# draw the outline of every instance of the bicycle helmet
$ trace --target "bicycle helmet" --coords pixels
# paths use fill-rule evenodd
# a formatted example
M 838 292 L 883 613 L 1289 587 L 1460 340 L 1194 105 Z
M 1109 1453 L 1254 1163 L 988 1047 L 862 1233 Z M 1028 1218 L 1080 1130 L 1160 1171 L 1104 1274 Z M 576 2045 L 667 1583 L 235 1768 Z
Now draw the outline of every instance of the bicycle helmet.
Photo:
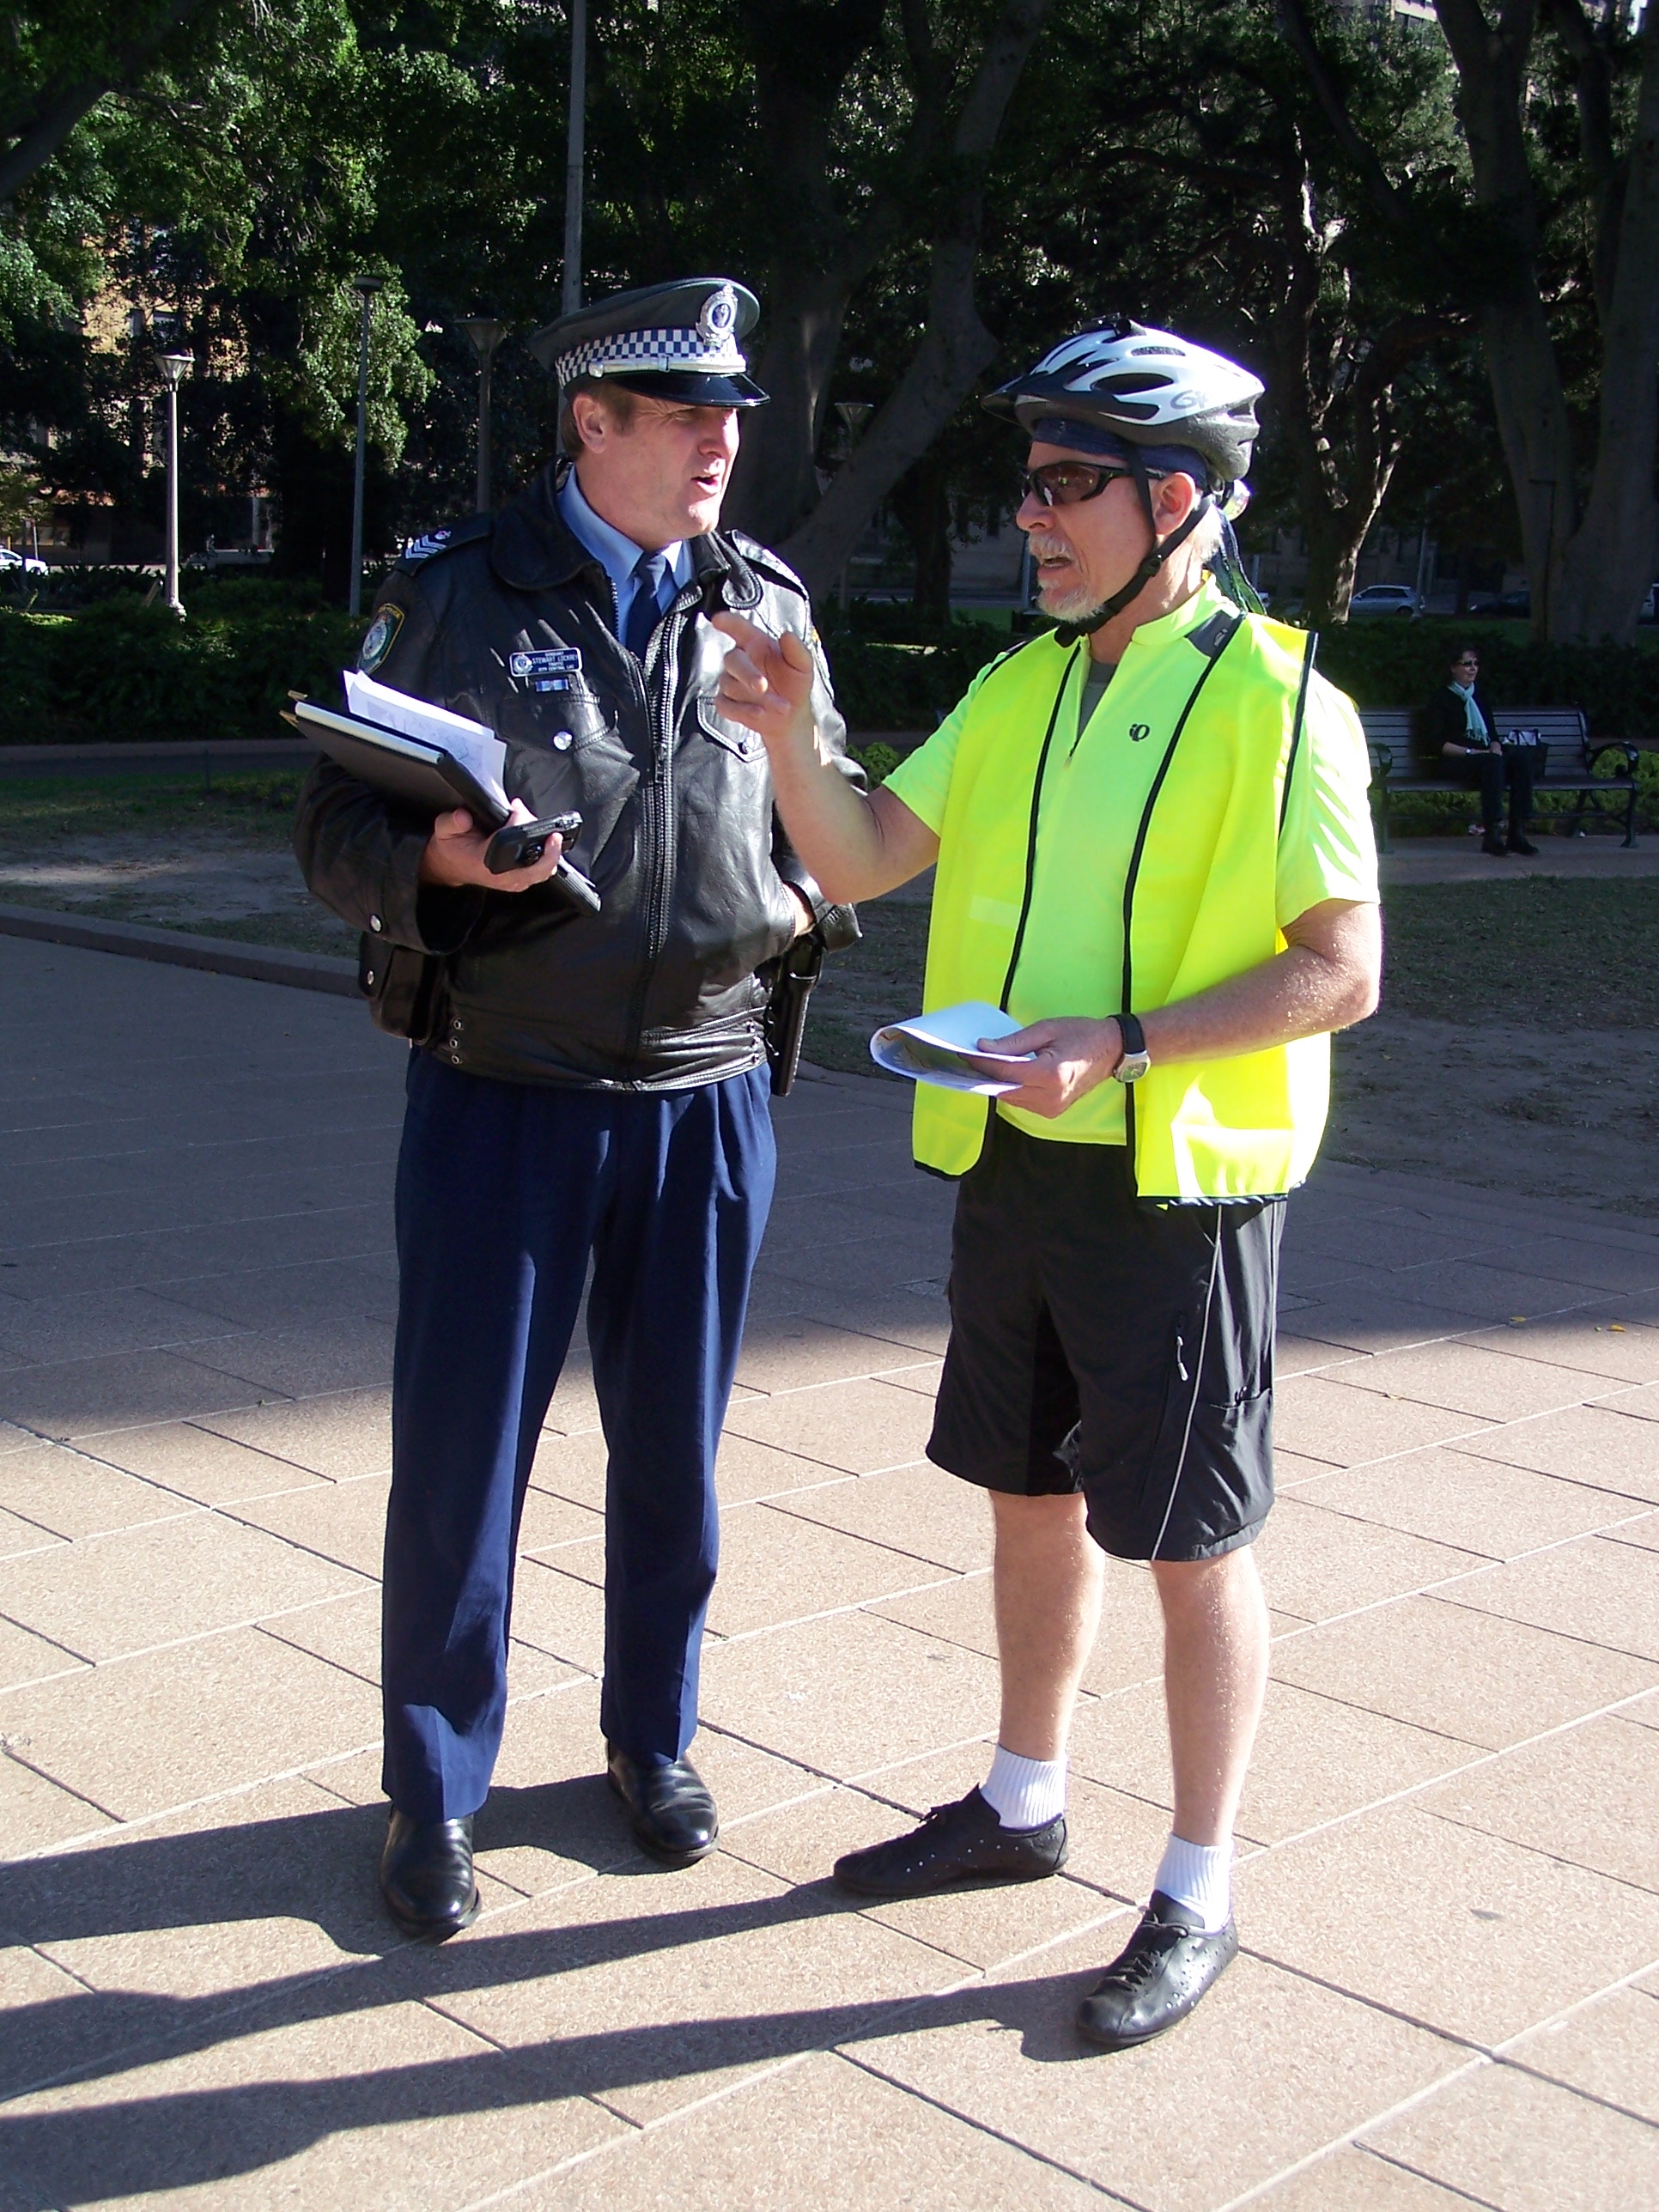
M 1200 489 L 1218 493 L 1245 477 L 1259 429 L 1255 404 L 1265 389 L 1261 381 L 1238 365 L 1172 332 L 1147 328 L 1127 319 L 1114 319 L 1089 327 L 1054 348 L 1028 372 L 996 389 L 983 403 L 988 410 L 1032 432 L 1045 417 L 1090 422 L 1141 448 L 1185 447 L 1206 464 L 1206 476 Z
M 1063 627 L 1074 638 L 1100 627 L 1134 599 L 1213 506 L 1223 514 L 1228 568 L 1238 569 L 1229 524 L 1249 501 L 1245 477 L 1259 430 L 1255 404 L 1266 387 L 1242 367 L 1179 336 L 1118 317 L 1091 325 L 1050 350 L 1030 371 L 998 387 L 982 401 L 988 412 L 1017 423 L 1036 440 L 1124 461 L 1133 472 L 1153 544 L 1127 585 L 1085 621 Z M 1161 541 L 1158 537 L 1150 479 L 1177 471 L 1192 475 L 1200 495 L 1187 520 Z

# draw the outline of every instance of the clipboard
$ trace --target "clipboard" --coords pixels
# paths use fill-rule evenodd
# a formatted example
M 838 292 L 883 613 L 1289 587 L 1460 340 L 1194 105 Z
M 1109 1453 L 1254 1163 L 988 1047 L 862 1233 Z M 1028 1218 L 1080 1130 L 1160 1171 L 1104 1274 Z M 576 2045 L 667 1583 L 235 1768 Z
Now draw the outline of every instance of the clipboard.
M 509 820 L 508 810 L 480 783 L 469 767 L 443 748 L 385 728 L 301 697 L 283 712 L 283 719 L 349 774 L 414 811 L 432 817 L 461 805 L 472 813 L 476 826 L 494 832 Z

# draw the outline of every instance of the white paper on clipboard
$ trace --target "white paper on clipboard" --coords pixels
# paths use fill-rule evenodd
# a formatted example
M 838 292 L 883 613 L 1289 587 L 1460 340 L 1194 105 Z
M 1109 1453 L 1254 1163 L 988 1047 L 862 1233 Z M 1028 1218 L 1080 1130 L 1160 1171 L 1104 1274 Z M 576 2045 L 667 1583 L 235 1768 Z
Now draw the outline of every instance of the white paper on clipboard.
M 969 1062 L 1000 1061 L 1012 1071 L 1035 1059 L 1035 1054 L 1000 1054 L 979 1050 L 979 1038 L 1006 1036 L 1024 1025 L 989 1003 L 969 1001 L 881 1028 L 870 1039 L 871 1057 L 887 1071 L 915 1080 L 988 1097 L 1001 1096 L 1019 1087 L 1021 1079 L 1016 1074 L 1002 1080 Z
M 503 784 L 507 748 L 485 726 L 378 683 L 356 671 L 345 671 L 343 678 L 349 711 L 359 719 L 443 750 L 466 768 L 486 793 L 507 811 L 509 805 Z

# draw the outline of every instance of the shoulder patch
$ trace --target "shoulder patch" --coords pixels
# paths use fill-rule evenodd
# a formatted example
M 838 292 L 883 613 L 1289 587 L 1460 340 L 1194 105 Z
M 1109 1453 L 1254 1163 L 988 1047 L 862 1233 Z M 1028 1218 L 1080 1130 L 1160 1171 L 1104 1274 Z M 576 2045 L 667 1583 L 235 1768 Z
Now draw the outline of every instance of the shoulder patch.
M 361 672 L 370 675 L 385 661 L 405 619 L 405 610 L 394 603 L 388 603 L 377 610 L 360 647 L 358 666 Z
M 1214 659 L 1234 636 L 1244 618 L 1241 613 L 1220 611 L 1188 634 L 1188 641 L 1208 659 Z
M 493 532 L 495 517 L 488 514 L 475 514 L 451 526 L 447 526 L 407 541 L 396 566 L 405 571 L 416 568 L 431 559 L 487 538 Z

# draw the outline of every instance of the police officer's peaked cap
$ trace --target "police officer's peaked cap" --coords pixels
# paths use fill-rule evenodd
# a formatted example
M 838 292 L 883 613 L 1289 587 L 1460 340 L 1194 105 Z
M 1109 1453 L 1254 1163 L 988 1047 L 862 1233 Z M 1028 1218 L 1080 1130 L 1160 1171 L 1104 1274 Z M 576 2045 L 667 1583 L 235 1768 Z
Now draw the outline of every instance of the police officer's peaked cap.
M 605 378 L 630 390 L 669 400 L 738 408 L 763 404 L 769 396 L 746 374 L 747 362 L 738 345 L 759 317 L 759 304 L 749 289 L 727 279 L 708 276 L 617 293 L 547 325 L 526 340 L 531 350 L 564 386 L 582 375 Z

